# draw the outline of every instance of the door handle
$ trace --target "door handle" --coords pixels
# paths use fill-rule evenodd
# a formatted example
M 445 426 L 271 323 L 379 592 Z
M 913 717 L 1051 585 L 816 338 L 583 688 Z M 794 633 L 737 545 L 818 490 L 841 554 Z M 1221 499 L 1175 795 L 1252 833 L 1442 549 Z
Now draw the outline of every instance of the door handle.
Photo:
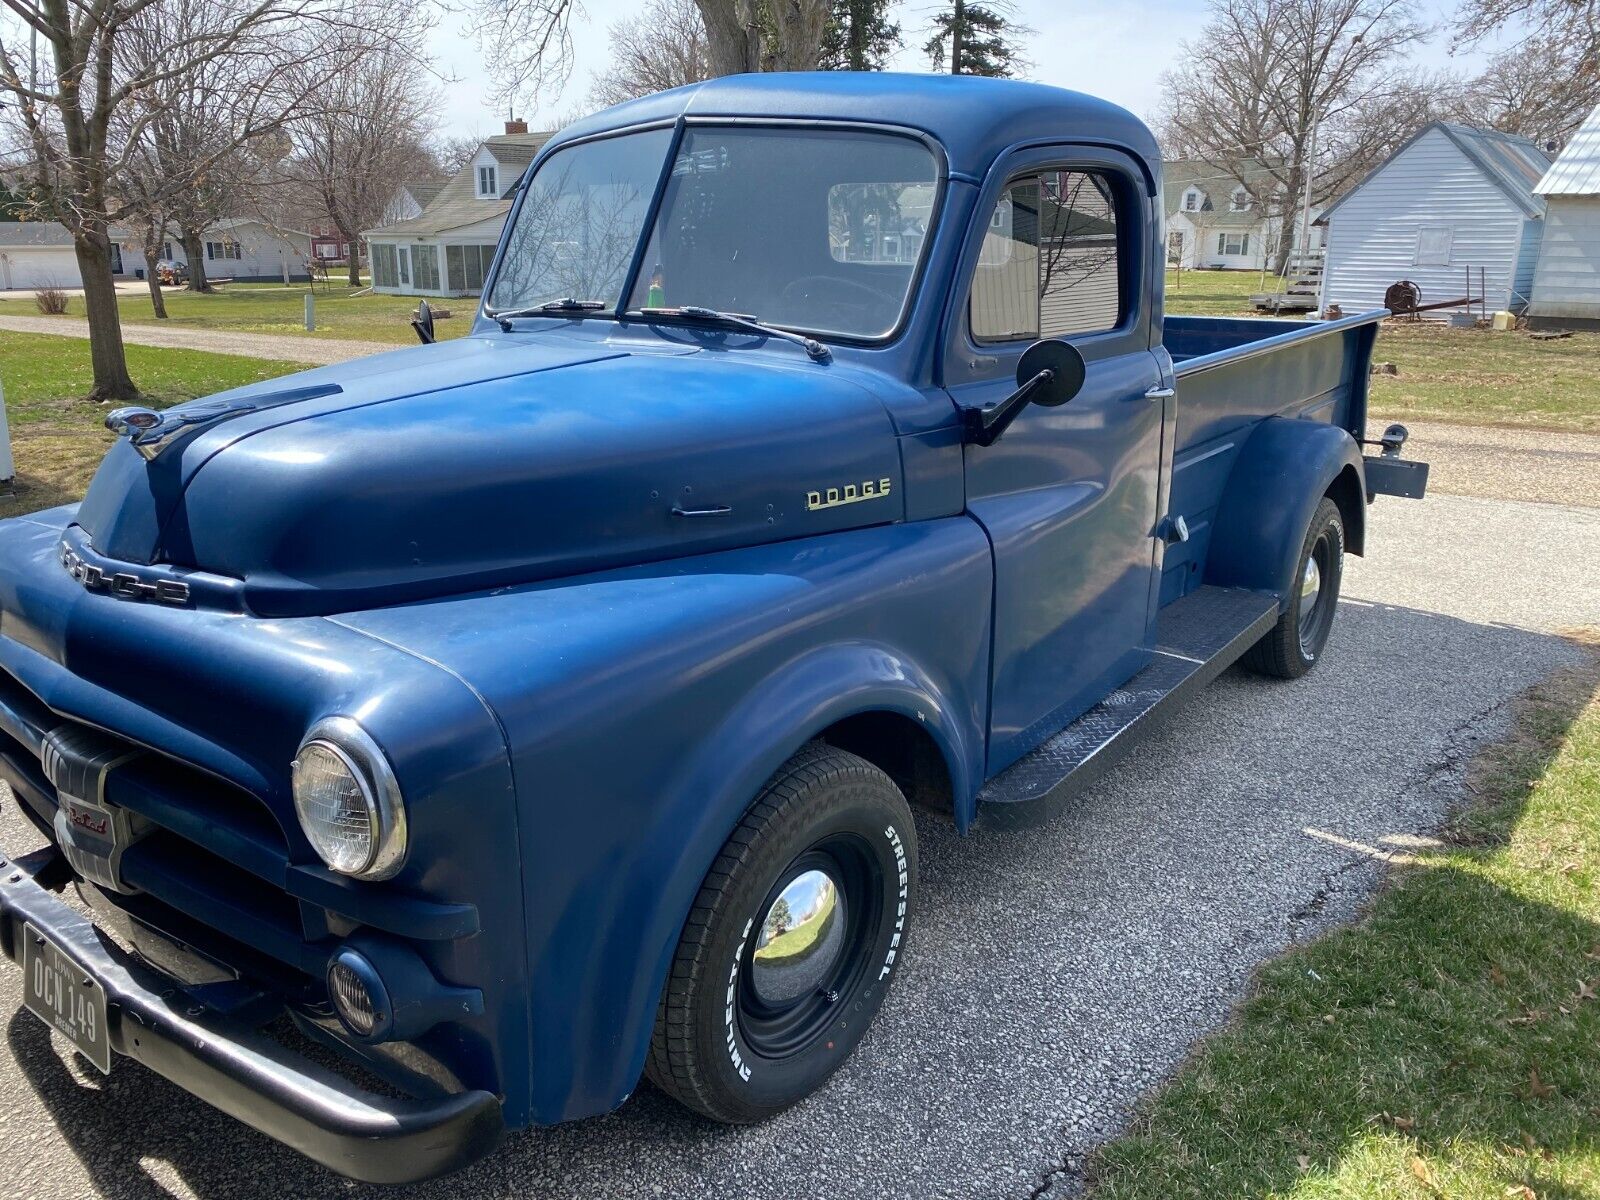
M 1143 393 L 1146 400 L 1154 401 L 1172 399 L 1176 394 L 1176 388 L 1169 386 L 1156 386 Z

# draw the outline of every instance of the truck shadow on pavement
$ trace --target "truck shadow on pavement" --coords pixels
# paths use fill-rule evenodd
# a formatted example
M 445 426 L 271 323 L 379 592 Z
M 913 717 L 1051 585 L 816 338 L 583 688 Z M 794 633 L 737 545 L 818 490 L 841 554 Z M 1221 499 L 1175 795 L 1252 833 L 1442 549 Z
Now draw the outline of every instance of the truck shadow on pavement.
M 1179 1067 L 1198 1039 L 1224 1021 L 1260 962 L 1350 917 L 1386 871 L 1385 849 L 1439 828 L 1458 799 L 1465 766 L 1481 746 L 1503 734 L 1514 697 L 1583 654 L 1558 636 L 1350 600 L 1319 670 L 1291 684 L 1230 672 L 1045 830 L 960 837 L 939 817 L 919 821 L 923 889 L 906 967 L 874 1030 L 821 1095 L 756 1128 L 715 1127 L 677 1108 L 647 1084 L 613 1115 L 509 1136 L 498 1153 L 448 1180 L 381 1192 L 393 1196 L 1014 1196 L 1070 1187 L 1087 1153 L 1126 1125 L 1132 1104 Z M 9 1050 L 49 1117 L 101 1196 L 115 1197 L 381 1194 L 344 1181 L 125 1060 L 107 1078 L 61 1061 L 43 1024 L 19 1011 L 7 1026 Z M 1523 916 L 1535 936 L 1600 943 L 1600 928 L 1533 905 Z M 1498 1132 L 1466 1128 L 1429 1130 L 1438 1139 Z

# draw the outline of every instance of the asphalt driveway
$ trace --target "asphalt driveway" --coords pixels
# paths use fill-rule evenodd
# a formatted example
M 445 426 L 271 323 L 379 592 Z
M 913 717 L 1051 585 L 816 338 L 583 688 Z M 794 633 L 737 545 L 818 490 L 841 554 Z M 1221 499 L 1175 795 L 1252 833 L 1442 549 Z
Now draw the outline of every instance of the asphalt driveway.
M 1368 561 L 1351 560 L 1340 618 L 1324 663 L 1298 683 L 1266 682 L 1233 671 L 1052 826 L 1031 834 L 978 833 L 964 839 L 932 821 L 922 827 L 923 896 L 907 959 L 876 1029 L 826 1090 L 799 1108 L 755 1129 L 728 1130 L 698 1122 L 646 1086 L 615 1115 L 571 1126 L 516 1135 L 493 1157 L 457 1178 L 387 1196 L 1029 1197 L 1069 1193 L 1084 1152 L 1121 1126 L 1131 1105 L 1225 1017 L 1257 962 L 1351 914 L 1379 877 L 1383 858 L 1434 827 L 1457 795 L 1464 761 L 1503 729 L 1510 698 L 1578 655 L 1556 631 L 1600 622 L 1600 509 L 1442 494 L 1420 504 L 1386 500 L 1373 509 Z M 109 1078 L 59 1056 L 43 1026 L 21 1011 L 16 971 L 0 972 L 0 1177 L 15 1196 L 367 1196 L 123 1060 Z M 0 840 L 14 848 L 27 837 L 8 802 Z M 1599 469 L 1580 477 L 1590 496 L 1600 491 Z

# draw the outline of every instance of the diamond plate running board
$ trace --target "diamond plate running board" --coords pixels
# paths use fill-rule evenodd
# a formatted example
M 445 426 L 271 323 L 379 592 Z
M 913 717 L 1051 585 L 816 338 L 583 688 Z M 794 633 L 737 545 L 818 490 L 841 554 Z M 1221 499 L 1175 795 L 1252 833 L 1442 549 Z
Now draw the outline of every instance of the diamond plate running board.
M 1028 828 L 1047 822 L 1077 793 L 1118 761 L 1149 731 L 1223 672 L 1271 629 L 1278 616 L 1278 599 L 1271 594 L 1242 589 L 1203 586 L 1165 608 L 1158 617 L 1157 644 L 1149 664 L 1081 716 L 990 781 L 978 795 L 978 819 L 984 827 L 1000 829 Z

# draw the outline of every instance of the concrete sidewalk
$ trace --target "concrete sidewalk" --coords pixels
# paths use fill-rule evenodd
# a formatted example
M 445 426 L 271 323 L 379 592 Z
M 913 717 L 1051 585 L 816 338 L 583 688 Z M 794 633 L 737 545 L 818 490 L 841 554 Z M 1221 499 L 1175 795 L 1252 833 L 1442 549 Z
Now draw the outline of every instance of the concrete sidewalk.
M 123 341 L 128 344 L 203 351 L 316 365 L 336 363 L 396 349 L 393 345 L 369 342 L 124 323 L 122 329 Z M 2 316 L 0 320 L 0 330 L 89 338 L 89 323 L 83 319 L 64 317 Z

